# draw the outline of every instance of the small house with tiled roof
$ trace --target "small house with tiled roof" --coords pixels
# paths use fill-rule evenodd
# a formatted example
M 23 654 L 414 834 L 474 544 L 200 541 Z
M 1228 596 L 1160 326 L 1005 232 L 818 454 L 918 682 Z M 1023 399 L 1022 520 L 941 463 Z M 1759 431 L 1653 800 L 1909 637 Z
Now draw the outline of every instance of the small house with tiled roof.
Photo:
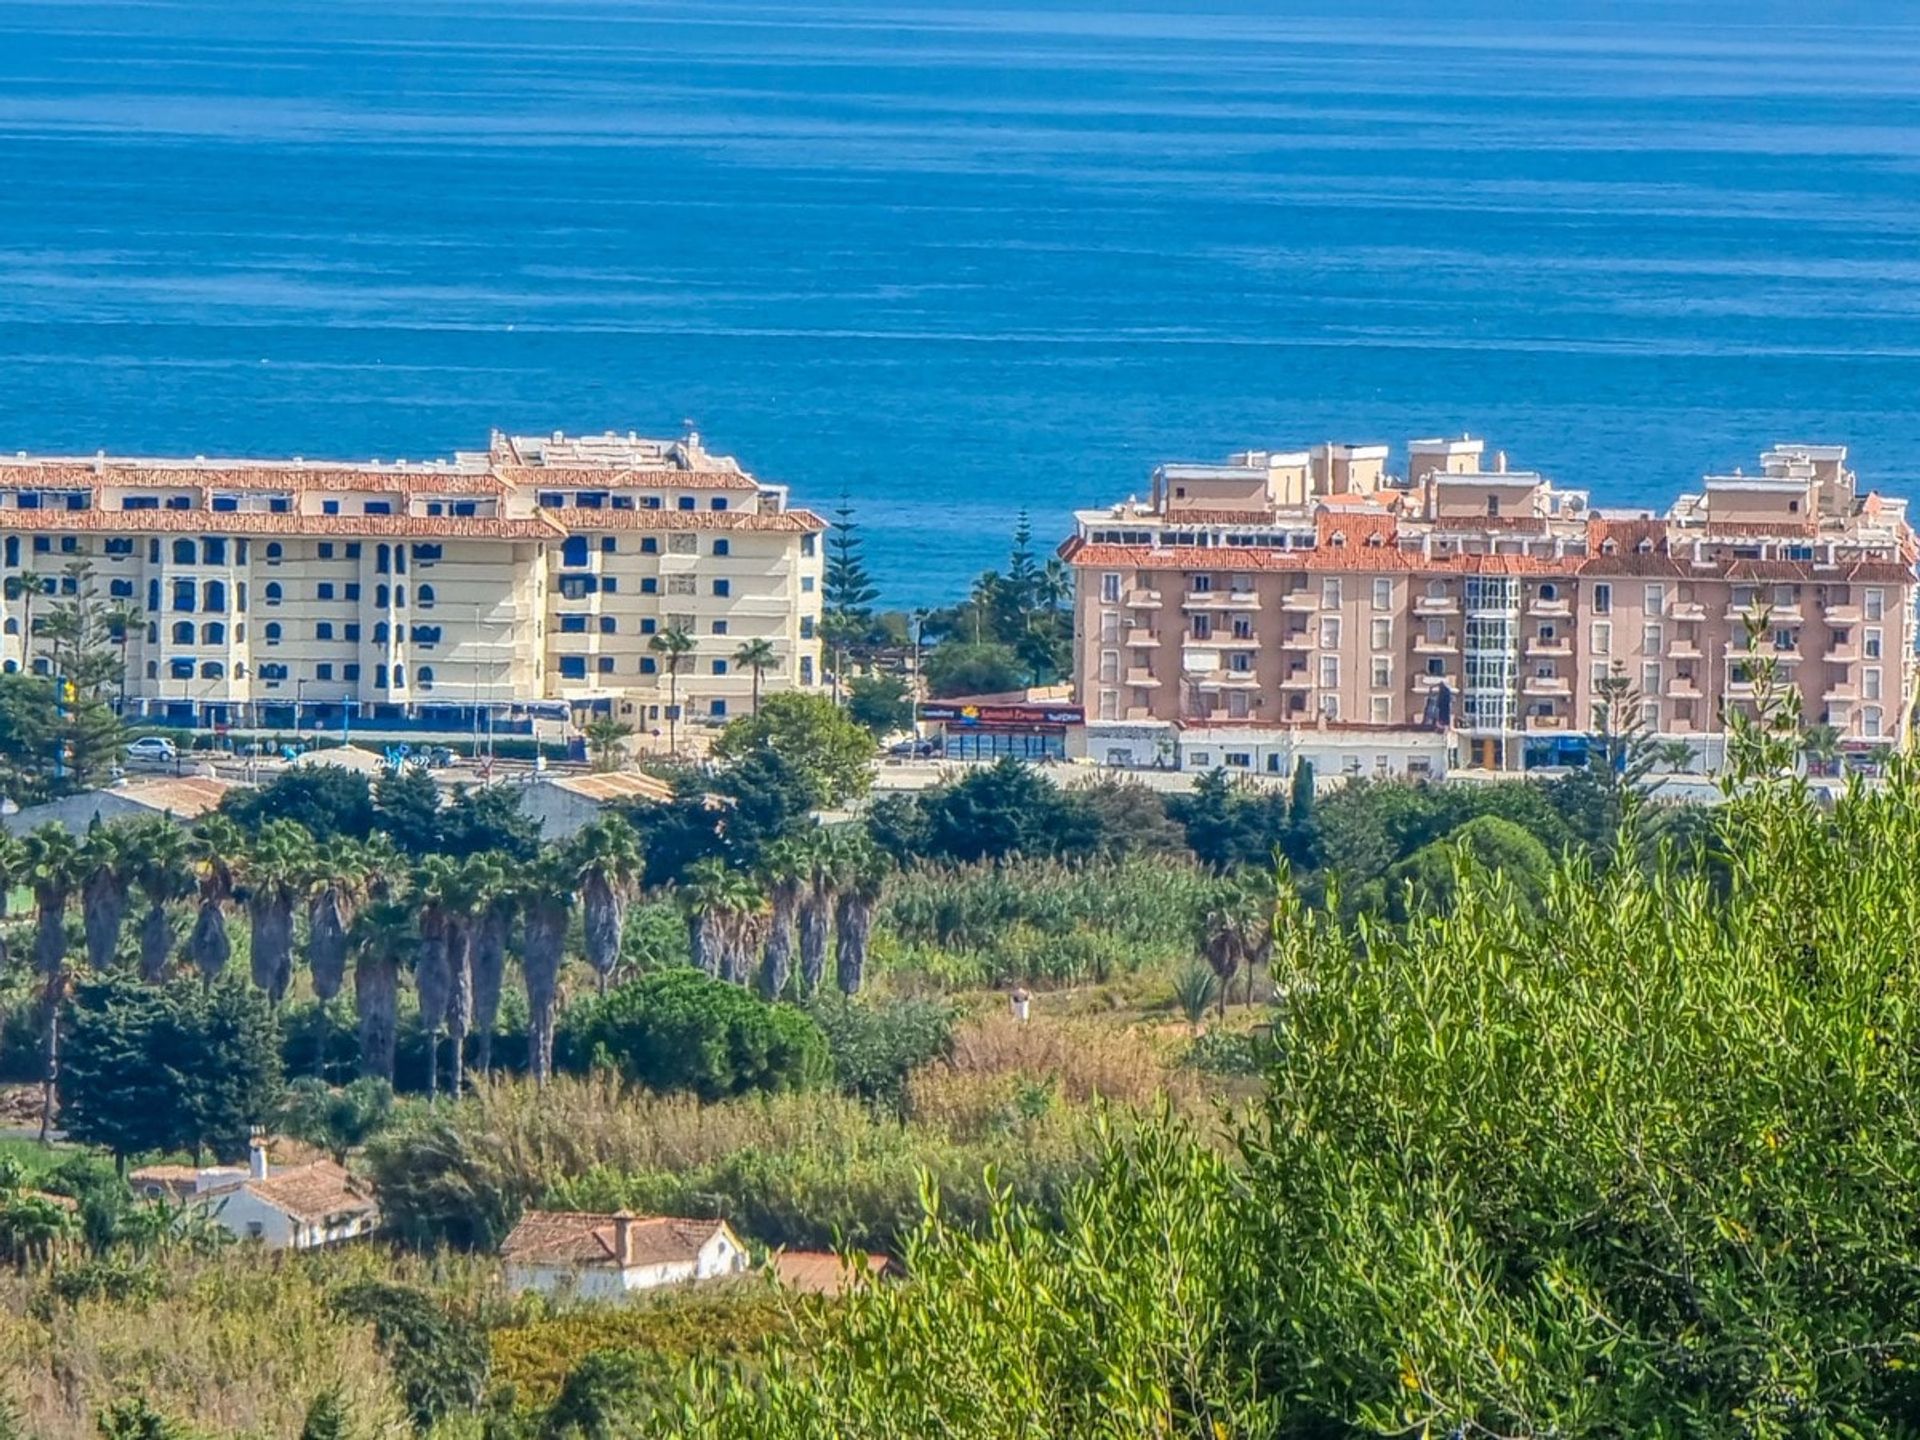
M 213 1167 L 197 1170 L 176 1166 L 145 1166 L 128 1177 L 136 1191 L 150 1197 L 172 1197 L 205 1210 L 214 1221 L 241 1239 L 257 1242 L 269 1249 L 313 1249 L 369 1235 L 379 1226 L 380 1214 L 371 1187 L 329 1158 L 287 1167 L 270 1167 L 263 1141 L 255 1139 L 247 1168 Z
M 571 1295 L 582 1299 L 613 1299 L 658 1287 L 722 1279 L 743 1272 L 749 1263 L 745 1246 L 724 1221 L 565 1211 L 528 1211 L 501 1247 L 509 1286 L 516 1291 Z
M 768 1270 L 780 1286 L 795 1293 L 837 1296 L 861 1282 L 863 1272 L 871 1280 L 885 1276 L 892 1266 L 889 1257 L 880 1253 L 849 1257 L 832 1252 L 780 1251 L 770 1258 Z

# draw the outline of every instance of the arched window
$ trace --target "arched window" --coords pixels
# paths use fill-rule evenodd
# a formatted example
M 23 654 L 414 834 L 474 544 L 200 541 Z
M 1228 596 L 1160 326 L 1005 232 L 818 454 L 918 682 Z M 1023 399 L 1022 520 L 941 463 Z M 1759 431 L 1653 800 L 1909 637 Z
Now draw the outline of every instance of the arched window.
M 174 564 L 195 564 L 197 553 L 197 547 L 192 539 L 177 539 L 173 542 L 172 553 Z
M 379 584 L 376 588 L 375 602 L 377 608 L 385 609 L 389 606 L 391 594 L 389 586 L 385 584 Z
M 435 601 L 434 589 L 432 585 L 424 583 L 417 588 L 417 603 L 420 608 L 432 608 Z
M 394 587 L 394 608 L 405 608 L 407 604 L 407 590 L 405 584 L 399 584 Z
M 202 609 L 209 612 L 222 613 L 227 609 L 226 587 L 224 581 L 210 580 L 203 587 Z
M 241 613 L 245 613 L 248 608 L 248 587 L 245 581 L 236 582 L 236 610 Z
M 404 665 L 396 664 L 393 668 L 393 688 L 404 688 L 406 682 Z
M 375 667 L 375 687 L 381 689 L 387 688 L 387 667 L 383 664 Z
M 211 646 L 225 643 L 225 625 L 218 622 L 209 622 L 202 627 L 202 643 Z
M 0 667 L 0 671 L 10 674 L 18 672 L 18 662 L 11 660 L 7 660 Z M 151 670 L 151 661 L 148 666 Z
M 280 643 L 282 636 L 282 626 L 277 622 L 268 622 L 264 629 L 264 637 L 267 644 L 271 645 Z
M 19 622 L 17 618 L 9 617 L 4 623 L 4 633 L 10 635 L 17 635 L 19 632 Z
M 223 664 L 217 661 L 209 661 L 202 664 L 200 668 L 201 678 L 210 680 L 223 678 L 225 672 Z
M 177 644 L 192 645 L 195 640 L 195 628 L 193 623 L 189 621 L 179 621 L 174 624 L 172 632 L 173 643 Z
M 1552 582 L 1545 582 L 1539 586 L 1539 598 L 1543 601 L 1553 601 L 1558 598 L 1556 585 Z
M 424 666 L 419 669 L 417 680 L 419 689 L 430 690 L 434 687 L 434 672 L 432 666 Z
M 283 547 L 280 542 L 269 542 L 266 547 L 265 554 L 268 563 L 278 563 L 283 557 Z
M 158 673 L 158 662 L 153 660 L 149 660 L 146 665 L 146 677 L 149 679 L 157 679 Z M 9 668 L 12 668 L 10 661 Z
M 391 567 L 392 548 L 388 545 L 383 543 L 377 546 L 376 555 L 376 573 L 384 574 L 388 573 Z
M 269 605 L 276 605 L 280 603 L 282 598 L 282 586 L 277 582 L 267 582 L 264 592 L 266 601 Z

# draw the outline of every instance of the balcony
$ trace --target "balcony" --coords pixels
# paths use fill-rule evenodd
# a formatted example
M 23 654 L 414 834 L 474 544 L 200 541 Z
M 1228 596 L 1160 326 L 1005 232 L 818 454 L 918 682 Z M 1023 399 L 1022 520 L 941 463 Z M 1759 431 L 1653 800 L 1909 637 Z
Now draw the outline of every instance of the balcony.
M 1157 590 L 1137 589 L 1126 592 L 1125 603 L 1131 609 L 1144 609 L 1159 608 L 1163 603 L 1162 593 Z
M 1313 689 L 1313 682 L 1309 671 L 1304 668 L 1288 669 L 1281 682 L 1281 689 L 1287 691 L 1304 691 Z
M 1703 603 L 1675 601 L 1667 609 L 1668 616 L 1677 621 L 1684 623 L 1695 623 L 1704 622 L 1707 617 L 1706 607 Z
M 1823 607 L 1823 618 L 1829 626 L 1845 626 L 1864 623 L 1864 616 L 1861 607 L 1850 603 L 1843 602 Z
M 1571 682 L 1564 677 L 1531 676 L 1524 679 L 1523 692 L 1529 696 L 1566 697 L 1571 696 Z
M 1315 648 L 1312 633 L 1305 629 L 1287 631 L 1281 638 L 1281 649 L 1306 650 Z
M 1568 717 L 1556 715 L 1536 716 L 1525 717 L 1525 728 L 1530 731 L 1545 731 L 1564 730 L 1571 727 Z
M 1791 626 L 1803 623 L 1803 613 L 1799 604 L 1783 605 L 1773 605 L 1763 599 L 1756 601 L 1752 607 L 1744 608 L 1729 605 L 1724 617 L 1735 626 L 1741 626 L 1749 616 L 1764 612 L 1769 626 Z
M 1526 646 L 1526 655 L 1546 658 L 1571 656 L 1572 651 L 1571 641 L 1567 639 L 1544 640 L 1537 638 L 1529 639 Z
M 1125 709 L 1124 714 L 1124 719 L 1131 722 L 1150 721 L 1158 718 L 1150 707 L 1133 706 Z
M 1459 601 L 1455 597 L 1443 596 L 1422 596 L 1414 598 L 1413 613 L 1420 617 L 1442 617 L 1455 616 L 1460 613 Z
M 1702 698 L 1697 681 L 1692 676 L 1678 676 L 1669 681 L 1664 692 L 1667 698 L 1678 700 L 1689 700 Z
M 1128 632 L 1126 638 L 1126 644 L 1131 647 L 1136 648 L 1158 647 L 1162 642 L 1155 632 L 1145 629 L 1133 629 Z
M 1693 660 L 1702 659 L 1702 652 L 1695 642 L 1683 639 L 1675 641 L 1667 646 L 1664 652 L 1667 658 Z
M 1133 668 L 1126 671 L 1126 682 L 1129 686 L 1138 687 L 1158 687 L 1161 683 L 1149 669 Z
M 1459 640 L 1457 635 L 1449 634 L 1437 639 L 1422 635 L 1416 639 L 1413 648 L 1415 654 L 1453 654 L 1459 651 Z
M 1833 684 L 1824 690 L 1822 697 L 1825 702 L 1852 702 L 1859 699 L 1859 686 L 1852 679 Z
M 1423 695 L 1446 684 L 1458 691 L 1459 685 L 1457 677 L 1449 675 L 1420 675 L 1413 678 L 1411 688 L 1414 693 Z
M 1288 592 L 1281 598 L 1281 608 L 1285 611 L 1296 613 L 1314 613 L 1320 608 L 1317 595 L 1308 590 L 1302 589 Z
M 1565 599 L 1546 599 L 1536 597 L 1529 602 L 1528 611 L 1534 615 L 1547 618 L 1566 618 L 1571 616 L 1571 603 Z
M 1830 646 L 1823 657 L 1829 662 L 1845 664 L 1855 663 L 1860 657 L 1857 647 L 1850 645 L 1842 646 Z
M 1236 670 L 1229 668 L 1220 668 L 1198 677 L 1195 683 L 1208 688 L 1247 689 L 1258 688 L 1258 678 L 1253 670 Z

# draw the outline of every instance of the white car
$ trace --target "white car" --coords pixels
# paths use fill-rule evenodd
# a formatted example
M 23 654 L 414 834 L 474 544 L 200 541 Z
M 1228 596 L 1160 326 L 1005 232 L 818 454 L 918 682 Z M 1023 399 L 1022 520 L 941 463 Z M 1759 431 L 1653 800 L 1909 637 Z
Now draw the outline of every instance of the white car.
M 148 736 L 136 740 L 127 747 L 126 753 L 129 759 L 141 761 L 173 763 L 177 758 L 177 748 L 172 740 L 158 736 Z

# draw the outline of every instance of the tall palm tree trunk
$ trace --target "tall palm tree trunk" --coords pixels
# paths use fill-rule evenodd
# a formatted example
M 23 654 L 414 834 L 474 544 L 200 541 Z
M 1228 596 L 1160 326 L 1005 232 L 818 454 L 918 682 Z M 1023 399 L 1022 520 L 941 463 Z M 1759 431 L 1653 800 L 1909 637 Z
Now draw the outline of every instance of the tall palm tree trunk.
M 450 1090 L 454 1099 L 459 1099 L 463 1091 L 465 1076 L 465 1047 L 474 1014 L 474 991 L 471 961 L 473 926 L 463 919 L 449 926 L 447 953 L 449 991 L 446 1009 L 446 1020 L 451 1046 Z
M 371 948 L 361 954 L 355 966 L 355 999 L 359 1017 L 360 1069 L 362 1075 L 378 1077 L 391 1084 L 394 1078 L 397 1025 L 398 965 L 393 956 Z
M 604 996 L 612 974 L 619 962 L 625 919 L 626 905 L 624 896 L 600 873 L 594 871 L 587 874 L 582 885 L 583 928 L 586 957 L 596 973 L 598 993 Z
M 823 982 L 829 942 L 832 901 L 831 892 L 815 884 L 802 897 L 799 912 L 799 932 L 802 990 L 809 995 L 815 993 Z
M 283 999 L 291 979 L 293 940 L 293 896 L 284 892 L 257 891 L 247 900 L 250 928 L 250 971 L 254 984 L 266 993 L 271 1007 L 277 1008 Z
M 172 918 L 164 902 L 153 901 L 149 905 L 139 930 L 139 971 L 141 979 L 148 983 L 158 983 L 163 977 L 172 954 L 176 938 Z
M 530 1069 L 538 1085 L 544 1085 L 551 1074 L 557 979 L 563 954 L 567 916 L 566 908 L 561 904 L 534 902 L 526 914 L 522 969 L 529 1006 Z
M 484 912 L 473 936 L 470 965 L 472 984 L 473 1028 L 477 1036 L 475 1064 L 482 1074 L 491 1073 L 493 1040 L 503 989 L 510 917 L 505 906 L 495 904 Z
M 786 990 L 792 971 L 795 914 L 798 903 L 796 888 L 789 882 L 772 886 L 771 907 L 762 963 L 761 980 L 763 994 L 770 1000 L 777 1000 Z
M 202 901 L 189 942 L 189 951 L 205 983 L 209 985 L 223 972 L 231 956 L 231 944 L 223 906 L 215 900 Z
M 332 1000 L 343 986 L 349 947 L 349 928 L 344 899 L 338 887 L 328 886 L 311 900 L 308 907 L 308 938 L 306 954 L 315 995 L 324 1003 Z
M 445 919 L 430 915 L 422 920 L 420 942 L 415 969 L 415 983 L 421 1027 L 426 1041 L 427 1093 L 430 1102 L 437 1099 L 439 1072 L 439 1037 L 447 1017 L 451 986 L 449 928 Z
M 859 893 L 849 893 L 840 897 L 836 909 L 836 979 L 838 988 L 848 996 L 856 994 L 863 985 L 874 913 L 874 902 Z
M 89 876 L 82 890 L 83 926 L 89 965 L 96 970 L 105 970 L 111 965 L 121 936 L 127 900 L 127 890 L 124 881 L 110 869 L 100 869 Z

